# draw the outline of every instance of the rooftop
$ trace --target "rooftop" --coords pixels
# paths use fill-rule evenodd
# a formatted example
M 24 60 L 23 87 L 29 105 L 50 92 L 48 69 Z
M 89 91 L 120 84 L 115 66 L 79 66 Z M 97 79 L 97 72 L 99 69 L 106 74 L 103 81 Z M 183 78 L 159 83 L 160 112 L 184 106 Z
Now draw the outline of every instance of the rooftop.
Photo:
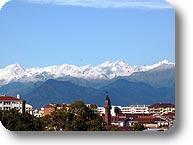
M 0 101 L 21 101 L 21 99 L 11 96 L 0 96 Z
M 169 107 L 174 108 L 176 106 L 174 104 L 168 103 L 158 103 L 154 104 L 148 107 L 151 108 L 164 108 Z

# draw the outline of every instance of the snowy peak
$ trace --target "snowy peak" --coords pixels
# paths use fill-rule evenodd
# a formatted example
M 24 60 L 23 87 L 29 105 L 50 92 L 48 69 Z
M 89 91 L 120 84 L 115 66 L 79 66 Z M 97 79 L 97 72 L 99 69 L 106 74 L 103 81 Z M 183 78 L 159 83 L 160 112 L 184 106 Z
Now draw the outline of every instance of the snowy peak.
M 70 77 L 79 78 L 87 80 L 106 80 L 115 78 L 121 76 L 129 76 L 135 72 L 153 71 L 162 69 L 166 69 L 170 68 L 175 67 L 175 64 L 165 60 L 162 61 L 157 63 L 149 66 L 133 66 L 124 61 L 117 61 L 115 62 L 107 61 L 97 66 L 88 65 L 79 67 L 74 65 L 71 65 L 67 64 L 50 66 L 42 68 L 35 67 L 33 68 L 25 68 L 18 64 L 13 64 L 8 66 L 3 69 L 0 69 L 0 86 L 7 84 L 11 82 L 27 82 L 32 81 L 30 82 L 44 81 L 50 79 L 65 78 Z
M 17 63 L 13 64 L 12 64 L 4 68 L 6 70 L 10 70 L 14 71 L 21 70 L 25 70 L 22 66 Z
M 161 69 L 165 70 L 163 69 L 169 69 L 175 67 L 175 63 L 172 63 L 167 60 L 163 60 L 163 61 L 157 63 L 152 65 L 153 66 L 150 66 L 151 69 L 149 70 L 163 70 Z
M 124 61 L 117 61 L 115 62 L 107 61 L 103 63 L 97 66 L 100 67 L 110 67 L 123 66 L 128 66 L 128 63 Z
M 158 62 L 159 63 L 155 64 L 155 66 L 158 65 L 156 66 L 165 65 L 171 65 L 175 66 L 175 63 L 172 63 L 167 60 L 162 60 L 164 61 Z

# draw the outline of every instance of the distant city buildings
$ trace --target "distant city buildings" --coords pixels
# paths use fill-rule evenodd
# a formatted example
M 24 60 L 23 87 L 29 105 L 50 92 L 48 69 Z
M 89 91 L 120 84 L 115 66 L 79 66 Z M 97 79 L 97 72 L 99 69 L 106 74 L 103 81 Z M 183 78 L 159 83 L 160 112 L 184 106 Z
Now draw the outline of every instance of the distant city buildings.
M 94 109 L 94 111 L 98 112 L 102 118 L 104 122 L 108 125 L 110 124 L 118 126 L 121 130 L 133 130 L 135 124 L 142 124 L 147 129 L 167 129 L 171 127 L 174 123 L 175 119 L 175 106 L 174 104 L 166 103 L 157 103 L 150 105 L 141 105 L 119 106 L 111 106 L 111 102 L 109 97 L 107 96 L 104 103 L 104 107 L 101 107 L 96 104 L 84 104 L 88 107 L 90 107 Z M 50 114 L 58 109 L 68 109 L 68 108 L 70 104 L 57 104 L 51 103 L 44 106 L 39 110 L 37 109 L 33 110 L 33 107 L 30 105 L 25 103 L 25 101 L 21 99 L 19 95 L 16 96 L 18 97 L 6 96 L 0 96 L 0 110 L 9 110 L 14 108 L 18 110 L 22 113 L 26 112 L 31 114 L 35 116 L 36 117 L 42 117 Z

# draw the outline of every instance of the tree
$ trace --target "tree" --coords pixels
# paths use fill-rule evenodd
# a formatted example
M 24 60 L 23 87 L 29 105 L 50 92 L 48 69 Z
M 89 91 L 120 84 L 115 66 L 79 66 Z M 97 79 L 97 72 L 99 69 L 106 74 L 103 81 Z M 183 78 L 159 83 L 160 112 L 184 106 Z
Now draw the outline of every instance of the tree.
M 108 125 L 104 127 L 104 131 L 119 131 L 121 130 L 117 127 L 119 126 L 113 125 Z
M 1 121 L 4 127 L 11 131 L 36 131 L 43 130 L 44 128 L 44 127 L 40 119 L 36 118 L 30 114 L 26 113 L 27 114 L 22 114 L 15 109 L 10 109 L 12 110 L 6 110 L 1 112 Z
M 66 126 L 66 122 L 67 118 L 66 116 L 67 114 L 66 109 L 57 109 L 57 110 L 53 112 L 49 115 L 44 116 L 42 119 L 42 120 L 45 125 L 47 130 L 54 130 L 58 131 L 61 130 L 65 130 Z
M 140 131 L 145 130 L 145 128 L 143 124 L 137 123 L 134 125 L 134 131 Z
M 48 116 L 43 117 L 43 122 L 47 125 L 45 125 L 47 130 L 56 130 L 75 131 L 88 131 L 86 130 L 93 131 L 98 131 L 103 129 L 102 123 L 103 124 L 101 116 L 97 113 L 95 112 L 95 108 L 91 107 L 87 107 L 82 101 L 77 101 L 69 106 L 68 109 L 59 109 L 53 112 Z
M 73 130 L 80 131 L 91 130 L 93 131 L 102 130 L 102 119 L 100 115 L 95 112 L 95 108 L 89 107 L 86 106 L 83 101 L 78 101 L 73 104 L 70 105 L 68 111 L 70 113 L 73 115 L 73 120 L 71 120 L 71 124 L 70 128 Z

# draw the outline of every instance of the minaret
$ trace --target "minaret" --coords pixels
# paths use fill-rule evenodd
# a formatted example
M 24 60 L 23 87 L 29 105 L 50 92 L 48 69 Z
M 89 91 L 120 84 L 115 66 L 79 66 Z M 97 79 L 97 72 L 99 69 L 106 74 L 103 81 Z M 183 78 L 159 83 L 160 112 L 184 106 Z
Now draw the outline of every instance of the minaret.
M 111 103 L 109 98 L 107 95 L 105 102 L 104 109 L 105 107 L 105 119 L 106 125 L 110 125 L 111 123 L 111 112 L 110 114 L 111 107 Z

